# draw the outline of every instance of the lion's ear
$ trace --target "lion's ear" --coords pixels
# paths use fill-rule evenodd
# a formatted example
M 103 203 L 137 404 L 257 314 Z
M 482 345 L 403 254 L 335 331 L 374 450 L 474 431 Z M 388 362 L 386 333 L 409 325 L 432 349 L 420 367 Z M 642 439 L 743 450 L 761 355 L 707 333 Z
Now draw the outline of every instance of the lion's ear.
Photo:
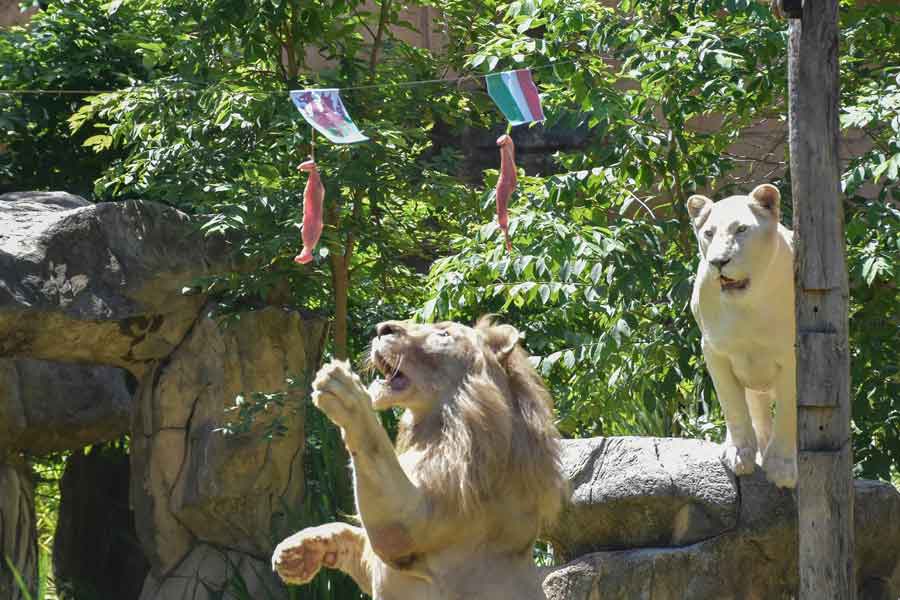
M 754 188 L 749 197 L 755 202 L 755 204 L 777 219 L 780 212 L 780 201 L 781 199 L 779 190 L 774 186 L 770 184 L 762 184 Z
M 700 195 L 693 195 L 687 199 L 686 206 L 693 226 L 695 230 L 699 230 L 705 222 L 710 213 L 713 201 L 707 197 Z
M 503 324 L 490 327 L 487 331 L 488 344 L 501 363 L 505 361 L 515 348 L 518 343 L 520 338 L 520 334 L 513 326 Z

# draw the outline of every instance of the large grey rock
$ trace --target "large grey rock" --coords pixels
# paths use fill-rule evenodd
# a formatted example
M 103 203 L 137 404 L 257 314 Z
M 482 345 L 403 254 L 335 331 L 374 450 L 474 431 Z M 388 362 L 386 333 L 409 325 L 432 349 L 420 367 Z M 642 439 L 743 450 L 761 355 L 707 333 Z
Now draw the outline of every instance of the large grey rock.
M 129 388 L 129 380 L 133 381 L 126 371 L 113 367 L 59 363 L 27 359 L 15 360 L 0 360 L 0 449 L 23 450 L 32 455 L 40 455 L 57 451 L 78 449 L 87 445 L 117 438 L 129 432 L 132 392 Z
M 792 493 L 771 486 L 759 470 L 753 476 L 734 479 L 716 459 L 719 446 L 701 441 L 646 438 L 598 439 L 565 442 L 566 469 L 573 475 L 573 500 L 559 525 L 546 534 L 560 547 L 563 559 L 577 558 L 552 572 L 543 583 L 548 600 L 778 600 L 794 597 L 797 587 L 796 505 Z M 900 596 L 900 495 L 891 485 L 882 482 L 856 481 L 855 486 L 856 561 L 861 600 L 894 600 Z M 684 514 L 697 515 L 692 524 L 684 525 Z M 622 531 L 614 531 L 613 518 L 622 522 Z
M 15 569 L 32 597 L 36 595 L 38 558 L 36 525 L 34 509 L 34 492 L 33 483 L 26 466 L 17 459 L 11 457 L 9 462 L 0 462 L 0 599 L 21 600 L 25 598 L 16 582 L 16 578 L 6 564 L 7 557 Z
M 182 294 L 182 289 L 194 280 L 226 265 L 225 244 L 205 239 L 185 214 L 160 204 L 136 201 L 92 204 L 66 193 L 23 192 L 0 195 L 0 356 L 86 362 L 124 367 L 140 375 L 146 362 L 166 357 L 177 345 L 196 318 L 205 298 Z
M 60 483 L 60 504 L 53 546 L 53 561 L 54 582 L 61 598 L 137 600 L 149 569 L 136 537 L 133 514 L 129 504 L 129 461 L 126 449 L 118 445 L 94 445 L 89 452 L 74 452 L 67 458 L 65 470 Z
M 273 541 L 286 534 L 282 513 L 284 506 L 298 507 L 303 493 L 303 419 L 292 408 L 302 405 L 307 385 L 288 392 L 287 409 L 281 410 L 275 403 L 257 416 L 253 429 L 244 433 L 227 433 L 223 429 L 227 409 L 239 395 L 249 399 L 252 393 L 285 391 L 287 378 L 294 377 L 306 382 L 319 363 L 326 329 L 324 321 L 305 319 L 297 312 L 269 307 L 226 322 L 205 315 L 167 360 L 156 365 L 141 382 L 133 425 L 132 450 L 132 496 L 139 536 L 157 582 L 163 582 L 200 541 L 266 560 L 273 547 Z M 264 432 L 277 414 L 284 416 L 288 434 L 268 440 Z
M 570 558 L 598 549 L 616 549 L 651 546 L 678 546 L 702 540 L 735 527 L 738 515 L 738 492 L 733 475 L 721 466 L 718 446 L 696 440 L 661 438 L 616 437 L 566 440 L 563 446 L 563 463 L 572 487 L 571 504 L 548 535 L 559 555 Z
M 198 544 L 168 577 L 159 578 L 151 573 L 146 580 L 139 600 L 243 600 L 249 598 L 264 600 L 287 600 L 287 591 L 274 574 L 268 561 L 251 557 L 245 554 L 205 544 Z

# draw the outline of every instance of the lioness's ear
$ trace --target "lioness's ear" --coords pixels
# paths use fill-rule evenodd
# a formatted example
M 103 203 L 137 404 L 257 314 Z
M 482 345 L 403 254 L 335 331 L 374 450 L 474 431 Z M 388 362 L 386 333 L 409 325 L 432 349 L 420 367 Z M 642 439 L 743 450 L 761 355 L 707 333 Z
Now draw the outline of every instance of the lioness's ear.
M 780 211 L 780 201 L 781 199 L 779 190 L 775 186 L 768 184 L 761 184 L 755 188 L 750 194 L 750 198 L 760 207 L 772 215 L 777 219 Z
M 509 325 L 499 325 L 490 327 L 486 332 L 489 346 L 495 354 L 500 362 L 504 362 L 515 348 L 519 341 L 520 335 L 518 331 L 513 327 Z
M 694 228 L 696 231 L 701 227 L 709 216 L 711 207 L 713 203 L 711 199 L 701 195 L 692 195 L 687 201 L 686 206 Z

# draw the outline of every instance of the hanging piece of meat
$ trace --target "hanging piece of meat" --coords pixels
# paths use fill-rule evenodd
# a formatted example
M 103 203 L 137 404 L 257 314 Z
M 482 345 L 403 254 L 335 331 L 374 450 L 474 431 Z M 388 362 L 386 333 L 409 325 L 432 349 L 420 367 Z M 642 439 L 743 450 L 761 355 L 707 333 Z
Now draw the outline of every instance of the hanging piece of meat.
M 302 235 L 303 248 L 301 254 L 295 257 L 294 261 L 301 264 L 309 263 L 313 258 L 312 253 L 321 235 L 323 228 L 323 202 L 325 191 L 314 161 L 308 160 L 299 165 L 298 170 L 309 172 L 309 177 L 304 190 L 304 197 Z
M 503 230 L 507 251 L 512 250 L 508 232 L 508 202 L 517 184 L 517 178 L 514 151 L 515 151 L 513 140 L 509 135 L 503 135 L 495 142 L 500 149 L 500 156 L 501 160 L 500 173 L 495 192 L 499 228 Z

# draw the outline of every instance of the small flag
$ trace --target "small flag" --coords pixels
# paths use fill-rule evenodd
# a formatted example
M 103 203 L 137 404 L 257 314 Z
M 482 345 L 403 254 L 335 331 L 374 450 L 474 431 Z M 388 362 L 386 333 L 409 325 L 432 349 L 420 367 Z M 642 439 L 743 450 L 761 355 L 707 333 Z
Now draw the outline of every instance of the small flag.
M 538 121 L 545 120 L 537 89 L 533 81 L 530 70 L 524 69 L 511 71 L 488 74 L 486 78 L 488 93 L 500 109 L 512 126 Z
M 361 142 L 369 139 L 361 133 L 348 114 L 340 98 L 338 89 L 316 89 L 314 90 L 295 90 L 290 92 L 290 98 L 307 122 L 332 142 L 342 144 Z

